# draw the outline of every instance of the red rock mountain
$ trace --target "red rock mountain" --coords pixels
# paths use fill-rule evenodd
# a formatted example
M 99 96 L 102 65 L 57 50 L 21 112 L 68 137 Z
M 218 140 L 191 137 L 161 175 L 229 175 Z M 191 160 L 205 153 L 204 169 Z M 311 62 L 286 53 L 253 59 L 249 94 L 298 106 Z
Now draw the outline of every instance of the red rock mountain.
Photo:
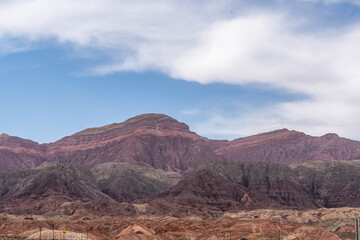
M 0 169 L 6 169 L 27 168 L 31 168 L 35 167 L 39 165 L 44 161 L 45 157 L 44 151 L 45 147 L 37 143 L 30 140 L 23 139 L 16 137 L 9 136 L 5 134 L 0 134 Z
M 44 161 L 64 163 L 76 163 L 91 167 L 97 164 L 108 162 L 127 162 L 169 171 L 183 172 L 190 171 L 196 167 L 200 162 L 219 159 L 208 143 L 208 140 L 190 131 L 187 125 L 165 115 L 157 114 L 145 114 L 130 119 L 122 123 L 115 123 L 103 127 L 87 129 L 70 136 L 64 138 L 54 143 L 40 145 L 31 141 L 13 137 L 3 136 L 0 139 L 0 169 L 29 168 L 37 166 Z
M 160 114 L 145 114 L 130 119 L 124 122 L 111 124 L 103 127 L 87 129 L 49 144 L 39 144 L 32 141 L 5 135 L 0 135 L 0 169 L 31 168 L 39 165 L 45 161 L 65 163 L 79 163 L 90 167 L 105 162 L 127 162 L 160 169 L 184 173 L 192 170 L 200 163 L 214 160 L 225 159 L 235 161 L 262 161 L 286 164 L 290 164 L 297 161 L 312 160 L 347 160 L 360 159 L 360 142 L 342 138 L 334 134 L 328 134 L 321 137 L 314 137 L 298 132 L 285 129 L 229 141 L 210 140 L 190 131 L 188 126 L 168 116 Z
M 360 159 L 360 142 L 344 138 L 342 138 L 335 134 L 329 134 L 319 137 L 313 137 L 297 131 L 290 131 L 285 129 L 275 131 L 238 139 L 223 144 L 214 148 L 216 153 L 231 161 L 262 161 L 286 164 L 290 164 L 299 161 L 313 161 L 350 160 Z
M 167 116 L 158 114 L 145 114 L 130 119 L 122 123 L 109 125 L 99 128 L 93 128 L 85 130 L 51 144 L 46 145 L 45 157 L 51 161 L 63 163 L 76 163 L 83 164 L 87 166 L 93 166 L 100 163 L 109 162 L 128 162 L 152 167 L 169 171 L 173 171 L 182 172 L 191 170 L 197 166 L 201 162 L 209 160 L 216 160 L 217 156 L 207 143 L 207 139 L 199 136 L 195 133 L 190 131 L 188 126 L 173 119 Z

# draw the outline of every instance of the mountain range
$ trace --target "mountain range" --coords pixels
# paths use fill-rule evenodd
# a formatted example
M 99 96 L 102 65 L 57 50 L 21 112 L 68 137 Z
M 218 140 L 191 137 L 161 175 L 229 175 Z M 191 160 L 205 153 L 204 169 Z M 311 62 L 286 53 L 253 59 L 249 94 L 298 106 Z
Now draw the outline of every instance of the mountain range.
M 360 142 L 340 137 L 335 134 L 329 134 L 319 137 L 310 136 L 300 132 L 284 129 L 237 139 L 232 141 L 207 139 L 189 130 L 188 126 L 168 116 L 160 114 L 144 114 L 130 119 L 121 123 L 116 123 L 101 127 L 87 129 L 61 139 L 53 143 L 41 144 L 28 140 L 4 134 L 0 135 L 0 169 L 32 168 L 40 165 L 44 162 L 56 162 L 64 164 L 74 163 L 86 166 L 90 168 L 98 164 L 109 162 L 126 162 L 172 172 L 178 172 L 184 174 L 190 172 L 203 162 L 222 160 L 241 162 L 247 161 L 251 162 L 258 161 L 277 163 L 288 165 L 300 161 L 310 161 L 351 160 L 360 159 Z
M 342 138 L 332 133 L 317 138 L 298 132 L 285 129 L 237 139 L 232 141 L 207 139 L 189 130 L 187 125 L 165 115 L 157 114 L 145 114 L 130 119 L 122 123 L 87 129 L 49 144 L 41 144 L 28 140 L 1 134 L 0 142 L 0 211 L 5 213 L 24 214 L 59 214 L 74 215 L 88 213 L 104 215 L 134 216 L 144 214 L 168 215 L 178 217 L 193 215 L 209 218 L 215 218 L 226 212 L 260 209 L 282 209 L 303 210 L 321 208 L 360 207 L 360 192 L 357 187 L 360 182 L 360 153 L 360 142 Z

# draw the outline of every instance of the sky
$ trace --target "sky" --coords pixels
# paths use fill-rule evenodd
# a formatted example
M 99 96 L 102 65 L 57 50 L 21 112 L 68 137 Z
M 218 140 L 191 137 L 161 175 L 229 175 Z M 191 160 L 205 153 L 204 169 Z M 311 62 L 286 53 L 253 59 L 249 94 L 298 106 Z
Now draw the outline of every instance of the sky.
M 320 136 L 331 132 L 352 139 L 360 140 L 360 0 L 135 0 L 0 0 L 0 132 L 33 140 L 41 143 L 52 142 L 86 128 L 95 127 L 122 121 L 143 113 L 163 113 L 188 124 L 191 130 L 205 137 L 217 139 L 232 139 L 283 128 L 301 131 L 314 136 Z

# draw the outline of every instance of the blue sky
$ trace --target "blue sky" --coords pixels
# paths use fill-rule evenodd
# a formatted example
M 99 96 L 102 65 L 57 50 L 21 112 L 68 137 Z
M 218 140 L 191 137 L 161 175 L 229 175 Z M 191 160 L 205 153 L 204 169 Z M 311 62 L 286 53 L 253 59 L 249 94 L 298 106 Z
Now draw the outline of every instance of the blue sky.
M 360 122 L 359 71 L 360 55 L 360 6 L 357 1 L 302 1 L 298 0 L 256 1 L 156 1 L 152 0 L 116 1 L 66 1 L 24 0 L 0 1 L 0 112 L 0 132 L 31 139 L 40 142 L 50 142 L 84 129 L 122 121 L 139 114 L 152 112 L 167 114 L 188 124 L 193 131 L 210 138 L 230 139 L 282 128 L 289 128 L 315 135 L 322 135 L 328 132 L 335 132 L 348 138 L 359 139 Z

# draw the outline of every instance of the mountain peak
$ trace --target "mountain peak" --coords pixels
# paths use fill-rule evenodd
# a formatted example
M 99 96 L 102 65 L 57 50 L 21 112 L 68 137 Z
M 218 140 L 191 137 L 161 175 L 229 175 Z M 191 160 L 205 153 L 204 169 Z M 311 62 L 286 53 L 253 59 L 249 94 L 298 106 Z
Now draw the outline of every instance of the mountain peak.
M 327 140 L 335 138 L 340 138 L 339 135 L 338 135 L 335 133 L 328 133 L 320 137 L 322 138 L 329 139 Z
M 137 121 L 146 119 L 151 120 L 163 120 L 167 119 L 169 120 L 178 121 L 165 114 L 149 113 L 144 114 L 138 115 L 127 120 L 126 122 L 129 121 Z
M 166 129 L 170 129 L 189 132 L 189 127 L 185 123 L 181 123 L 174 119 L 168 116 L 163 114 L 158 114 L 150 113 L 148 114 L 144 114 L 136 116 L 125 121 L 121 123 L 114 123 L 100 127 L 86 129 L 75 134 L 73 134 L 77 136 L 84 135 L 91 135 L 100 134 L 114 130 L 118 130 L 121 129 L 127 131 L 142 128 L 147 128 L 159 130 Z
M 290 132 L 290 130 L 286 128 L 281 128 L 283 129 L 279 129 L 268 132 L 269 134 L 274 133 L 279 133 Z
M 175 129 L 183 131 L 189 131 L 189 127 L 184 123 L 182 123 L 171 117 L 163 114 L 159 114 L 149 113 L 148 114 L 144 114 L 136 116 L 125 121 L 124 124 L 136 124 L 137 126 L 141 126 L 156 127 L 156 129 Z
M 121 123 L 115 123 L 97 128 L 90 128 L 59 140 L 57 142 L 46 145 L 46 157 L 52 161 L 58 161 L 62 163 L 79 163 L 90 166 L 106 162 L 125 162 L 136 163 L 143 166 L 149 166 L 168 171 L 172 171 L 181 172 L 191 170 L 200 162 L 210 159 L 215 160 L 217 157 L 204 138 L 189 130 L 188 126 L 168 116 L 161 114 L 144 114 L 129 119 Z
M 0 135 L 0 139 L 1 138 L 9 137 L 9 135 L 5 133 L 3 133 Z
M 269 132 L 257 134 L 260 135 L 280 135 L 295 134 L 299 134 L 304 135 L 304 133 L 298 131 L 292 130 L 290 130 L 286 128 L 281 128 L 283 129 L 274 130 Z M 258 135 L 253 135 L 256 136 Z
M 255 142 L 257 143 L 267 141 L 273 141 L 274 139 L 279 140 L 283 139 L 303 137 L 307 135 L 304 133 L 293 130 L 288 130 L 290 129 L 282 128 L 284 129 L 280 129 L 268 132 L 258 134 L 250 136 L 237 139 L 236 139 L 232 142 L 245 142 L 249 143 L 250 142 Z

